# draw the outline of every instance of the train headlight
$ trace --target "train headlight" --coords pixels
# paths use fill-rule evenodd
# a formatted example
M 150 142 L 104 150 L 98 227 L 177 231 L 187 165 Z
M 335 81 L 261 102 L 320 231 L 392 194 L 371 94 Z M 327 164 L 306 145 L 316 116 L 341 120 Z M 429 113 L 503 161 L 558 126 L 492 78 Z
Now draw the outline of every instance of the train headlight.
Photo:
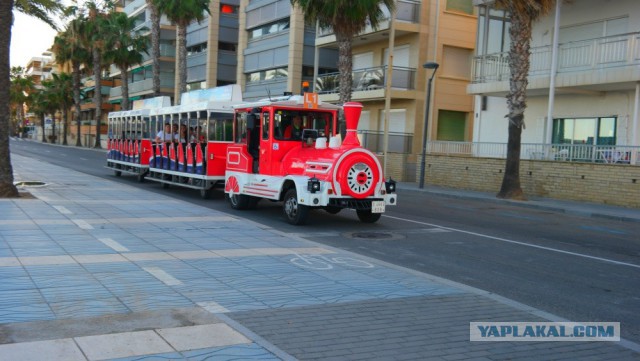
M 396 182 L 390 178 L 389 179 L 389 180 L 385 182 L 385 186 L 386 192 L 387 194 L 394 193 L 396 190 Z
M 320 191 L 320 181 L 314 176 L 313 178 L 309 179 L 307 186 L 307 190 L 312 193 L 315 193 Z

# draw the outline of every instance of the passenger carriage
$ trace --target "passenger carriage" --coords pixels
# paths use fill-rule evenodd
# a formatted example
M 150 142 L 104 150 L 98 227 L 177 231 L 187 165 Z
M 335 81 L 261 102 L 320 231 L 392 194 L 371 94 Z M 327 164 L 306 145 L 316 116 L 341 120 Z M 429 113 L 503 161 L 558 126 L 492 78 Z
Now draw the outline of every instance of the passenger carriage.
M 362 107 L 361 103 L 345 103 L 344 108 L 347 128 L 345 138 L 342 142 L 338 129 L 338 113 L 341 107 L 317 101 L 314 93 L 303 96 L 290 96 L 237 105 L 234 123 L 234 140 L 227 148 L 225 196 L 234 209 L 254 208 L 260 199 L 283 201 L 283 211 L 288 222 L 295 225 L 304 224 L 307 220 L 311 209 L 323 209 L 333 214 L 345 209 L 354 209 L 362 222 L 375 223 L 388 206 L 396 204 L 395 181 L 385 181 L 380 163 L 374 154 L 360 145 L 356 132 Z M 303 128 L 298 137 L 287 131 L 296 116 L 301 118 Z
M 203 198 L 209 198 L 214 187 L 224 183 L 227 149 L 232 142 L 233 105 L 241 102 L 242 96 L 238 84 L 220 87 L 189 92 L 182 94 L 181 105 L 155 109 L 150 112 L 151 148 L 148 161 L 149 165 L 147 179 L 162 183 L 164 187 L 177 186 L 199 190 Z M 166 125 L 179 128 L 177 133 L 172 133 L 170 138 L 156 141 L 155 137 Z
M 151 112 L 155 109 L 170 105 L 169 97 L 158 97 L 135 102 L 135 107 L 140 108 L 129 111 L 119 111 L 109 113 L 108 120 L 107 155 L 107 163 L 106 167 L 113 170 L 116 176 L 121 176 L 122 173 L 135 175 L 139 181 L 143 180 L 149 169 L 149 156 L 151 153 L 151 145 L 149 137 L 149 117 Z

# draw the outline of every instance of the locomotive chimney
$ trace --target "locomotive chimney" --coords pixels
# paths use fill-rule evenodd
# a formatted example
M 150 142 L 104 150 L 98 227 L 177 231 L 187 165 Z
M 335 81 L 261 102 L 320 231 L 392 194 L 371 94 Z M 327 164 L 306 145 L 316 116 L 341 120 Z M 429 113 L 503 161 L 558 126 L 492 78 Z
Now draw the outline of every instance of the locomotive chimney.
M 358 102 L 345 102 L 343 106 L 346 122 L 347 129 L 345 138 L 342 144 L 345 145 L 351 145 L 360 146 L 359 140 L 356 134 L 360 116 L 363 108 L 362 104 Z

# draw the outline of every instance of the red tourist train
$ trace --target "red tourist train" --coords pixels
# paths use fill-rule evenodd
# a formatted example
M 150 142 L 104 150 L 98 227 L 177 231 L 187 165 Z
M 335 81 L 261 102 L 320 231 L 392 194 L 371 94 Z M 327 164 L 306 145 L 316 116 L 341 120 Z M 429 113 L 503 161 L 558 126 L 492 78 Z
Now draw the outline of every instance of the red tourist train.
M 166 99 L 155 98 L 142 105 L 143 109 L 110 113 L 109 118 L 109 130 L 107 167 L 114 170 L 116 176 L 126 173 L 136 175 L 139 181 L 146 179 L 162 183 L 166 188 L 171 185 L 199 190 L 204 198 L 208 198 L 215 186 L 225 184 L 225 196 L 233 209 L 253 209 L 261 199 L 283 202 L 283 211 L 288 222 L 295 225 L 307 223 L 311 209 L 323 209 L 333 214 L 345 209 L 354 209 L 362 222 L 375 223 L 388 206 L 396 205 L 395 181 L 385 181 L 380 163 L 374 154 L 361 146 L 356 131 L 362 107 L 359 103 L 347 103 L 342 107 L 317 101 L 317 95 L 309 93 L 304 96 L 288 96 L 242 104 L 239 86 L 233 85 L 183 94 L 180 106 L 166 106 Z M 343 141 L 339 132 L 338 113 L 342 108 L 346 119 L 346 135 Z

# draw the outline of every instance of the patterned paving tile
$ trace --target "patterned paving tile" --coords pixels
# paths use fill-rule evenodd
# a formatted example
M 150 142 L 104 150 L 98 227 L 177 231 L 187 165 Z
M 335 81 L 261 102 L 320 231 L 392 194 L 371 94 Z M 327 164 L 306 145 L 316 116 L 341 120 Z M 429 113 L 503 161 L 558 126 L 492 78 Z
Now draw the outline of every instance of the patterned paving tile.
M 90 300 L 96 298 L 100 299 L 114 297 L 108 290 L 98 283 L 90 284 L 78 286 L 66 287 L 44 288 L 39 288 L 46 301 L 50 303 L 79 301 Z
M 27 304 L 35 304 L 44 303 L 45 301 L 38 289 L 34 289 L 14 290 L 0 290 L 0 313 L 2 309 Z
M 0 308 L 0 324 L 4 323 L 23 322 L 42 320 L 51 320 L 57 318 L 47 303 L 37 303 L 35 304 L 24 304 L 13 306 Z
M 115 298 L 111 297 L 111 298 L 78 300 L 58 302 L 49 303 L 50 307 L 58 318 L 78 318 L 98 316 L 113 314 L 130 312 L 130 309 L 125 306 L 122 302 Z

